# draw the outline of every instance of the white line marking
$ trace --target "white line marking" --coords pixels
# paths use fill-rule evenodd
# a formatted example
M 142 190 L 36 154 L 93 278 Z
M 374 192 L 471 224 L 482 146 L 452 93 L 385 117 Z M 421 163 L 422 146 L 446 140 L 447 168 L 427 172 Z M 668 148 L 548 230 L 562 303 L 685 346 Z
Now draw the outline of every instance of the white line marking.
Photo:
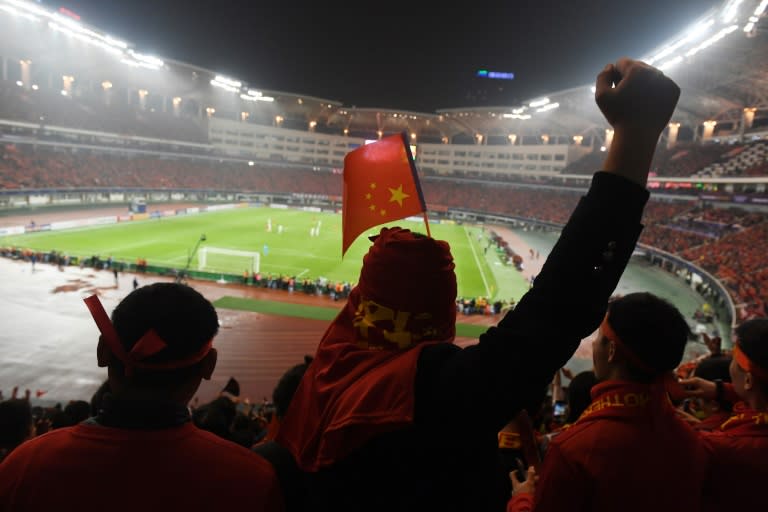
M 476 252 L 470 235 L 468 230 L 466 226 L 464 226 L 464 230 L 478 269 L 481 275 L 482 280 L 486 291 L 486 296 L 490 298 L 490 291 L 487 280 L 480 263 L 478 256 Z

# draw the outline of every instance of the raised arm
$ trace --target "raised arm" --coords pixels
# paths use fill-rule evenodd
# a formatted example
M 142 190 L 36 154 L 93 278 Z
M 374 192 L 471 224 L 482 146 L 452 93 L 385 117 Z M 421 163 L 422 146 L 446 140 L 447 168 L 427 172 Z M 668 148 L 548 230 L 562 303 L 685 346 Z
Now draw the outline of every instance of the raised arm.
M 498 430 L 529 400 L 537 395 L 552 379 L 553 375 L 572 355 L 582 339 L 594 332 L 604 315 L 608 299 L 613 292 L 633 251 L 642 227 L 640 223 L 643 209 L 649 195 L 644 187 L 658 137 L 670 118 L 680 93 L 679 88 L 659 71 L 641 62 L 621 58 L 615 65 L 609 65 L 598 75 L 596 85 L 596 102 L 615 131 L 614 140 L 604 164 L 604 172 L 596 173 L 589 191 L 576 208 L 531 289 L 521 300 L 517 307 L 481 336 L 478 344 L 448 355 L 446 349 L 425 350 L 420 363 L 420 372 L 430 377 L 417 380 L 417 401 L 450 399 L 454 406 L 469 407 L 477 413 L 478 425 Z

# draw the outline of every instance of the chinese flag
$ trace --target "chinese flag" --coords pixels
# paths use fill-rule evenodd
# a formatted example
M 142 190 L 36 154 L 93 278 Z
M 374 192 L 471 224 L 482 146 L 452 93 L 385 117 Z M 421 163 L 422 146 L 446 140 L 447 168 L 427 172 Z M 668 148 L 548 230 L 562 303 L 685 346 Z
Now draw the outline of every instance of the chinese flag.
M 413 159 L 404 133 L 383 138 L 376 142 L 365 145 L 347 154 L 344 161 L 343 182 L 343 239 L 342 256 L 360 234 L 371 227 L 425 212 L 426 208 Z

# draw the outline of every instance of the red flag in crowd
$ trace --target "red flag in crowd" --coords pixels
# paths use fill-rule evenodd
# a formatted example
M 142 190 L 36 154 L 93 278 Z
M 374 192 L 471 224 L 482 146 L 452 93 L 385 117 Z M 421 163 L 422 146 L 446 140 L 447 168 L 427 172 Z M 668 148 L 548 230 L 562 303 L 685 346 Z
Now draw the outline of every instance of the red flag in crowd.
M 404 133 L 383 138 L 376 142 L 365 145 L 347 154 L 345 158 L 343 176 L 344 183 L 343 196 L 343 239 L 342 256 L 360 234 L 371 227 L 425 212 L 426 208 L 417 173 L 406 137 Z

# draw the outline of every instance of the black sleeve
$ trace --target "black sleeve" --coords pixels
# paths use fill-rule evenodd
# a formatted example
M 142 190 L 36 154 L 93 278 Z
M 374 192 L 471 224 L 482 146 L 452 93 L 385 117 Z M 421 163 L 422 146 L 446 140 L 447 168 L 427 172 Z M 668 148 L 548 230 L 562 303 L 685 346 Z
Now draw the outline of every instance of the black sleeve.
M 441 345 L 425 348 L 420 356 L 415 386 L 417 416 L 426 414 L 438 420 L 447 418 L 457 410 L 472 412 L 475 428 L 500 430 L 524 405 L 541 395 L 557 370 L 572 356 L 582 339 L 594 332 L 604 316 L 608 299 L 614 290 L 630 258 L 642 228 L 640 221 L 649 193 L 642 187 L 614 174 L 597 172 L 587 195 L 581 199 L 531 289 L 503 319 L 480 337 L 479 343 L 463 350 Z

